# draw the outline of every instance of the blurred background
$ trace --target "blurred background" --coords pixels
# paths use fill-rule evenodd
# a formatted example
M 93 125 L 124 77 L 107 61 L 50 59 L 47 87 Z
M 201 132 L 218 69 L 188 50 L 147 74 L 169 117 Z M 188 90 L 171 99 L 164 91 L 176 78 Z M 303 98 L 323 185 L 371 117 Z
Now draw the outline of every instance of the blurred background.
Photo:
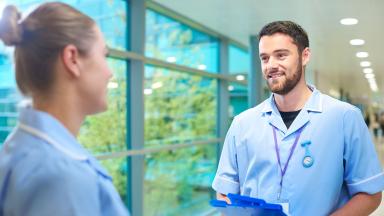
M 234 116 L 266 99 L 270 94 L 261 76 L 258 48 L 257 33 L 268 22 L 279 20 L 291 20 L 297 22 L 308 32 L 312 57 L 305 74 L 308 83 L 315 85 L 321 92 L 350 103 L 360 108 L 372 133 L 379 156 L 384 164 L 384 146 L 382 137 L 384 128 L 384 68 L 382 35 L 384 35 L 383 15 L 384 1 L 376 0 L 357 1 L 305 0 L 281 1 L 233 0 L 62 0 L 95 19 L 103 32 L 110 50 L 108 60 L 114 74 L 109 84 L 109 110 L 105 113 L 87 118 L 81 129 L 80 142 L 101 161 L 113 177 L 115 186 L 133 215 L 217 215 L 208 202 L 216 196 L 210 186 L 214 176 L 220 154 L 222 141 Z M 17 123 L 19 101 L 24 100 L 15 85 L 12 49 L 0 44 L 0 146 Z M 0 0 L 0 12 L 8 4 L 15 4 L 24 15 L 46 0 Z M 375 215 L 384 215 L 383 203 Z

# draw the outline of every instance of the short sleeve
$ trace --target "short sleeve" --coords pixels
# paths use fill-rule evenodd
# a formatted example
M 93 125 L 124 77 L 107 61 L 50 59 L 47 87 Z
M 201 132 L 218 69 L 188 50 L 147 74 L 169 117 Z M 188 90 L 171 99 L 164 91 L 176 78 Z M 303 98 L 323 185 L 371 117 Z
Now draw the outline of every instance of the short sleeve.
M 10 186 L 12 189 L 9 194 L 8 205 L 10 212 L 15 212 L 15 215 L 36 216 L 48 216 L 52 215 L 61 216 L 74 215 L 72 216 L 89 215 L 100 215 L 100 207 L 96 177 L 92 177 L 91 173 L 87 171 L 85 167 L 77 161 L 53 161 L 49 160 L 49 162 L 36 164 L 29 166 L 28 172 L 22 171 L 24 173 L 13 173 L 20 178 L 12 180 Z M 74 162 L 79 164 L 73 164 Z
M 224 194 L 233 193 L 237 194 L 240 190 L 239 186 L 239 182 L 238 167 L 236 157 L 236 136 L 238 132 L 238 124 L 236 116 L 228 131 L 224 142 L 218 167 L 212 186 L 214 190 L 220 193 Z
M 356 108 L 349 110 L 345 113 L 343 121 L 344 128 L 343 128 L 345 144 L 344 159 L 345 162 L 344 179 L 349 190 L 350 196 L 360 192 L 364 192 L 369 194 L 373 194 L 382 191 L 384 188 L 384 175 L 370 134 L 359 109 Z

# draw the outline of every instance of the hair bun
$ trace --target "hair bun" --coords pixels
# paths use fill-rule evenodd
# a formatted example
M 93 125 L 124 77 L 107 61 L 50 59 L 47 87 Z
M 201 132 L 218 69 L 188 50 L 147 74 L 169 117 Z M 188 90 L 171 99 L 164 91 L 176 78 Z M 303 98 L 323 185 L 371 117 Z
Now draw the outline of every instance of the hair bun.
M 0 38 L 6 45 L 10 46 L 19 44 L 22 40 L 22 32 L 21 25 L 17 24 L 21 17 L 21 13 L 18 10 L 14 5 L 8 5 L 8 6 L 4 8 L 2 16 L 0 22 Z

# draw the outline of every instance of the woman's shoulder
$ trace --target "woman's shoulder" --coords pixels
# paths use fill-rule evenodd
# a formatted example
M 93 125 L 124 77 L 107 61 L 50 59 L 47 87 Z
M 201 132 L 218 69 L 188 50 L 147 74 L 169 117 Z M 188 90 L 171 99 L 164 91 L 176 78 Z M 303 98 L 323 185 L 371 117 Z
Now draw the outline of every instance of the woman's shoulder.
M 32 136 L 27 138 L 22 134 L 19 135 L 15 134 L 5 145 L 2 154 L 8 157 L 8 165 L 10 170 L 12 170 L 12 176 L 17 176 L 17 177 L 21 183 L 25 179 L 34 179 L 38 180 L 40 178 L 48 181 L 51 179 L 62 179 L 71 178 L 80 179 L 84 178 L 88 180 L 92 179 L 95 175 L 86 163 L 85 161 L 76 160 L 59 151 L 49 144 Z

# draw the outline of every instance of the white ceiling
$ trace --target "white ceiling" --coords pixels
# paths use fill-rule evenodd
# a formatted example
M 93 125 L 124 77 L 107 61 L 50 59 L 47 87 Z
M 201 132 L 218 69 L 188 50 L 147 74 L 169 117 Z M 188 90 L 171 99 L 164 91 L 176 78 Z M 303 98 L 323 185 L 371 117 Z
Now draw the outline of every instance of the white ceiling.
M 383 72 L 384 66 L 384 58 L 381 54 L 384 50 L 384 45 L 381 40 L 384 34 L 384 1 L 380 0 L 295 0 L 288 1 L 280 0 L 262 1 L 258 0 L 154 0 L 162 5 L 175 11 L 224 35 L 248 45 L 249 35 L 256 35 L 263 25 L 269 22 L 279 20 L 291 20 L 300 24 L 309 34 L 312 57 L 309 70 L 316 71 L 317 83 L 319 88 L 327 93 L 332 89 L 337 90 L 342 88 L 351 95 L 356 102 L 367 101 L 367 98 L 382 98 L 384 91 Z M 368 51 L 370 56 L 366 60 L 371 61 L 374 72 L 380 92 L 373 95 L 366 80 L 359 64 L 361 60 L 354 55 L 358 51 Z M 339 20 L 346 17 L 358 18 L 359 22 L 356 26 L 344 26 L 340 24 Z M 349 39 L 360 38 L 366 41 L 365 45 L 357 47 L 350 46 Z

